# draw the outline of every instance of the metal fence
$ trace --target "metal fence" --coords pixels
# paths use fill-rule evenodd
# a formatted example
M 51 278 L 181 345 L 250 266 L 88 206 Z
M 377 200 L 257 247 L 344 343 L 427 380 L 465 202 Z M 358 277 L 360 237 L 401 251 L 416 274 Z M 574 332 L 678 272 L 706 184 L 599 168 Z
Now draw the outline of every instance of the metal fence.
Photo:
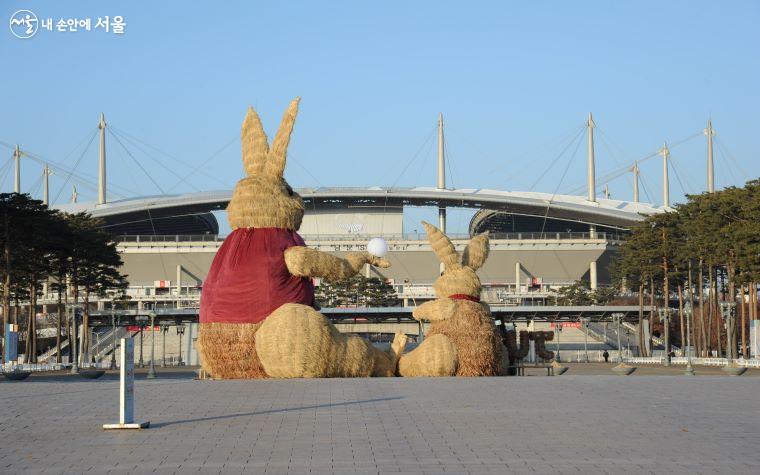
M 493 240 L 588 240 L 592 239 L 610 241 L 621 241 L 625 235 L 619 233 L 599 232 L 594 233 L 584 232 L 518 232 L 516 233 L 490 233 L 489 237 Z M 176 243 L 193 242 L 224 242 L 225 236 L 210 235 L 128 235 L 114 236 L 115 242 L 133 243 L 172 242 Z M 376 236 L 361 234 L 303 234 L 302 237 L 307 241 L 367 241 Z M 388 241 L 427 241 L 427 235 L 423 233 L 395 233 L 382 236 Z M 471 236 L 466 233 L 450 233 L 449 238 L 453 240 L 468 240 Z
M 693 365 L 710 366 L 720 367 L 732 364 L 743 367 L 754 368 L 760 368 L 760 359 L 746 359 L 742 358 L 730 360 L 726 358 L 710 358 L 692 357 L 691 361 Z M 647 365 L 648 364 L 663 364 L 665 357 L 656 356 L 652 357 L 635 357 L 626 359 L 627 363 Z M 681 356 L 682 357 L 672 357 L 670 361 L 672 365 L 686 365 L 689 358 Z

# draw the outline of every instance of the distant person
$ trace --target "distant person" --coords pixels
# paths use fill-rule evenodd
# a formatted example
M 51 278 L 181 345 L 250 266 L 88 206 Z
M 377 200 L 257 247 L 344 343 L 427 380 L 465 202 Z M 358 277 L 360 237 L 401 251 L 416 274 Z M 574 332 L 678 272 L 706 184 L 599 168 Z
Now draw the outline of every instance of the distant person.
M 606 364 L 609 360 L 609 354 L 607 350 L 605 349 L 602 356 L 603 356 L 605 362 Z

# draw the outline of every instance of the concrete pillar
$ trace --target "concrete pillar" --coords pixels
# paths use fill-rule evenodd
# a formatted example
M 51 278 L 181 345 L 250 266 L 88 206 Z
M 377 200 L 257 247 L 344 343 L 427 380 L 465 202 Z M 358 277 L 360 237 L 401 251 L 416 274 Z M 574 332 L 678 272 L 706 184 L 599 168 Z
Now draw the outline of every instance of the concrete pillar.
M 188 365 L 194 366 L 199 364 L 198 361 L 198 355 L 196 347 L 196 341 L 198 337 L 198 323 L 190 323 L 186 325 L 186 331 L 183 340 L 183 361 Z
M 596 226 L 592 224 L 590 225 L 589 226 L 589 235 L 590 239 L 596 239 L 597 237 Z
M 515 291 L 517 293 L 521 293 L 521 266 L 520 262 L 516 262 L 515 267 L 515 286 L 516 284 Z
M 176 285 L 177 297 L 179 301 L 179 299 L 181 295 L 181 285 L 182 271 L 182 267 L 179 263 L 176 267 Z
M 532 363 L 536 362 L 536 353 L 535 342 L 530 339 L 529 344 L 528 361 Z M 535 332 L 535 326 L 533 321 L 529 321 L 527 325 L 527 331 L 531 332 Z
M 591 290 L 596 290 L 597 288 L 598 281 L 597 280 L 597 262 L 595 261 L 591 261 L 590 264 L 589 270 L 590 280 L 590 284 Z

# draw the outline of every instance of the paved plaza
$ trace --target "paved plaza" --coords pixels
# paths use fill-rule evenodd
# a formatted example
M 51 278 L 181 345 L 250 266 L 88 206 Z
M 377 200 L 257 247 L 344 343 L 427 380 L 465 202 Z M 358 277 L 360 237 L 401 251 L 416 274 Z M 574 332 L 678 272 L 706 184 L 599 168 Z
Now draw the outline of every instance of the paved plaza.
M 23 382 L 0 381 L 0 473 L 187 473 L 358 474 L 439 473 L 760 473 L 757 443 L 760 432 L 757 373 L 734 378 L 705 370 L 694 378 L 679 376 L 678 370 L 650 369 L 631 377 L 607 375 L 608 367 L 573 365 L 566 375 L 490 378 L 197 381 L 191 372 L 163 372 L 156 381 L 137 376 L 137 421 L 151 421 L 151 429 L 139 431 L 104 432 L 100 425 L 118 420 L 118 380 L 115 373 L 94 381 L 77 377 L 35 375 Z

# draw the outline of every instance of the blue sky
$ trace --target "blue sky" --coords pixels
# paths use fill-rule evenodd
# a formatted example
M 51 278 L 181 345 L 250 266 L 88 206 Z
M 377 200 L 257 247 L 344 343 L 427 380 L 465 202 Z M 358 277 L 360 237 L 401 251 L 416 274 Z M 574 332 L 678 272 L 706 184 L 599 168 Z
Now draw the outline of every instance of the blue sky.
M 0 34 L 1 88 L 0 140 L 71 168 L 78 162 L 77 174 L 96 175 L 97 140 L 83 153 L 102 110 L 129 152 L 109 135 L 109 182 L 124 195 L 231 188 L 241 174 L 238 131 L 248 104 L 257 108 L 271 137 L 290 98 L 303 97 L 286 176 L 294 186 L 433 185 L 435 181 L 434 129 L 438 112 L 444 112 L 450 168 L 449 186 L 580 193 L 585 179 L 585 144 L 572 141 L 591 111 L 597 123 L 597 177 L 603 176 L 658 149 L 665 140 L 675 143 L 700 131 L 711 116 L 717 133 L 717 186 L 740 184 L 758 175 L 760 57 L 757 53 L 760 3 L 751 1 L 577 2 L 285 2 L 5 1 L 0 4 L 3 26 Z M 28 41 L 13 37 L 8 27 L 10 15 L 20 8 L 29 8 L 41 18 L 92 18 L 122 15 L 127 24 L 125 33 L 40 31 Z M 705 188 L 705 139 L 700 135 L 672 149 L 671 201 Z M 645 188 L 653 202 L 661 202 L 661 162 L 655 157 L 641 165 Z M 39 192 L 40 165 L 25 159 L 22 190 Z M 69 199 L 71 181 L 60 172 L 51 178 L 51 194 L 60 202 Z M 613 198 L 631 199 L 631 179 L 628 173 L 608 182 Z M 0 171 L 3 191 L 12 187 L 8 165 Z M 93 200 L 96 194 L 81 183 L 81 200 Z M 466 212 L 452 223 L 463 228 L 468 217 Z M 0 146 L 3 166 L 12 152 Z M 180 180 L 205 162 L 204 171 Z

